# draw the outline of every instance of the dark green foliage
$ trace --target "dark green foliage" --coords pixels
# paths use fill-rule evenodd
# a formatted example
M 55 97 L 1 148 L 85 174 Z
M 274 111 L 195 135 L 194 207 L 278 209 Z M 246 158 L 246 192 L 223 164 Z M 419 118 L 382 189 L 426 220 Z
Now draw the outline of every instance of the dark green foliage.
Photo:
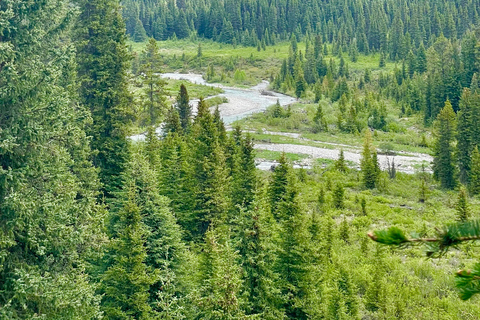
M 99 297 L 86 271 L 90 266 L 86 261 L 98 258 L 105 243 L 102 220 L 105 213 L 102 207 L 95 203 L 99 186 L 97 174 L 90 161 L 91 153 L 85 127 L 90 120 L 88 110 L 77 104 L 75 88 L 75 76 L 74 49 L 69 39 L 75 12 L 69 2 L 56 0 L 25 2 L 7 0 L 0 2 L 0 219 L 0 319 L 99 319 L 101 315 L 99 308 Z
M 319 103 L 314 117 L 313 119 L 314 123 L 314 130 L 315 132 L 326 131 L 328 130 L 328 125 L 324 116 L 323 108 L 321 103 Z
M 471 164 L 471 168 L 469 178 L 470 182 L 468 188 L 469 186 L 469 191 L 474 195 L 480 194 L 480 154 L 478 150 L 478 149 L 477 145 L 472 152 Z
M 142 98 L 143 110 L 146 117 L 142 122 L 142 124 L 155 125 L 159 123 L 163 118 L 166 112 L 166 105 L 164 88 L 165 82 L 161 77 L 159 48 L 155 39 L 150 38 L 144 52 L 144 63 L 140 66 L 140 70 L 145 73 L 144 82 L 144 94 Z
M 444 107 L 439 114 L 436 121 L 436 127 L 437 139 L 434 148 L 435 154 L 433 166 L 434 174 L 435 178 L 440 181 L 442 188 L 453 189 L 456 185 L 454 160 L 453 155 L 453 147 L 452 145 L 455 132 L 455 114 L 449 101 L 447 101 Z
M 227 235 L 223 232 L 211 226 L 205 234 L 205 243 L 202 257 L 201 266 L 202 276 L 200 290 L 200 296 L 197 303 L 200 308 L 200 318 L 205 319 L 215 319 L 226 320 L 240 318 L 242 315 L 240 291 L 242 285 L 242 281 L 240 277 L 240 268 L 237 263 L 238 259 L 238 254 L 231 245 L 231 241 Z
M 89 127 L 88 133 L 92 138 L 91 146 L 96 152 L 93 158 L 94 165 L 100 169 L 100 179 L 103 185 L 102 191 L 105 197 L 109 198 L 122 187 L 121 175 L 129 158 L 126 137 L 126 129 L 128 124 L 133 118 L 128 109 L 131 98 L 127 89 L 126 72 L 128 67 L 129 57 L 125 44 L 124 24 L 120 12 L 119 4 L 113 0 L 105 0 L 85 1 L 77 1 L 80 8 L 80 15 L 77 21 L 75 36 L 80 90 L 80 101 L 91 111 L 93 122 Z
M 157 281 L 158 275 L 151 270 L 154 270 L 146 266 L 147 252 L 145 245 L 145 240 L 147 232 L 141 216 L 140 209 L 137 204 L 137 192 L 133 180 L 129 186 L 123 206 L 118 213 L 118 222 L 115 227 L 116 236 L 112 241 L 110 247 L 110 253 L 113 258 L 112 264 L 104 274 L 102 278 L 102 290 L 104 294 L 102 301 L 102 308 L 107 319 L 148 319 L 151 315 L 151 308 L 148 302 L 149 295 L 148 292 L 151 285 Z
M 147 35 L 143 25 L 141 21 L 138 18 L 135 22 L 135 24 L 133 36 L 133 40 L 136 42 L 142 42 L 146 40 L 147 39 Z
M 466 189 L 462 186 L 460 189 L 456 206 L 457 214 L 457 220 L 462 221 L 462 222 L 468 220 L 468 219 L 470 215 L 468 201 L 468 195 Z
M 345 162 L 344 154 L 343 149 L 341 149 L 339 154 L 339 158 L 336 160 L 335 165 L 335 169 L 341 172 L 345 172 L 349 169 L 348 168 Z
M 271 212 L 276 219 L 279 220 L 288 218 L 287 216 L 283 216 L 280 210 L 281 204 L 286 201 L 288 202 L 291 196 L 295 194 L 294 190 L 289 190 L 289 186 L 293 187 L 295 177 L 292 173 L 292 168 L 283 152 L 279 160 L 279 164 L 275 167 L 272 179 L 269 185 L 268 192 Z
M 372 151 L 373 148 L 371 140 L 371 135 L 370 130 L 366 129 L 364 144 L 361 161 L 360 165 L 361 167 L 363 179 L 363 183 L 366 188 L 371 189 L 375 188 L 378 179 L 379 173 L 379 167 L 375 150 Z
M 189 96 L 186 88 L 182 83 L 180 86 L 179 94 L 178 94 L 175 106 L 176 110 L 177 109 L 180 120 L 181 125 L 184 131 L 184 132 L 188 132 L 190 128 L 191 124 L 192 111 L 189 102 Z
M 345 191 L 343 185 L 340 183 L 338 183 L 333 191 L 333 206 L 338 209 L 342 209 L 344 206 L 344 197 Z

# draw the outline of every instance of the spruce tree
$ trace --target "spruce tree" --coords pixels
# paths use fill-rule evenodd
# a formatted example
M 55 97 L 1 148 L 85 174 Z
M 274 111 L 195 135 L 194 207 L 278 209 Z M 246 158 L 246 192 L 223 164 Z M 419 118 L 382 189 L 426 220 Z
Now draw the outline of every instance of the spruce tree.
M 472 152 L 471 164 L 471 168 L 469 178 L 469 184 L 468 188 L 471 194 L 474 195 L 480 194 L 480 154 L 478 150 L 478 149 L 477 145 Z
M 129 62 L 129 56 L 125 45 L 126 37 L 119 4 L 116 0 L 79 0 L 80 15 L 77 20 L 75 37 L 80 88 L 80 102 L 90 109 L 93 121 L 87 133 L 92 137 L 92 149 L 96 152 L 93 158 L 94 165 L 100 169 L 100 179 L 103 185 L 102 191 L 106 198 L 112 198 L 115 192 L 121 189 L 123 183 L 121 177 L 129 158 L 126 128 L 133 118 L 128 108 L 131 98 L 127 88 L 126 74 Z
M 159 50 L 156 39 L 150 38 L 147 44 L 144 52 L 145 62 L 139 69 L 145 73 L 144 82 L 144 94 L 142 98 L 143 109 L 146 118 L 143 122 L 143 124 L 150 125 L 156 125 L 162 120 L 166 112 L 166 101 L 164 89 L 165 81 L 161 78 L 160 59 Z
M 456 204 L 457 216 L 457 220 L 462 221 L 462 222 L 468 220 L 470 216 L 468 201 L 468 195 L 466 190 L 464 186 L 461 186 L 458 195 L 457 203 Z
M 323 131 L 327 131 L 328 129 L 328 125 L 324 116 L 323 108 L 321 103 L 319 103 L 314 117 L 313 119 L 314 123 L 314 129 L 316 132 Z
M 345 193 L 344 189 L 343 184 L 339 183 L 335 186 L 335 188 L 333 192 L 333 204 L 336 209 L 342 209 L 344 206 L 344 193 Z
M 212 224 L 205 234 L 205 243 L 202 256 L 201 265 L 202 276 L 200 286 L 200 296 L 197 302 L 199 311 L 199 318 L 204 319 L 214 319 L 225 320 L 241 318 L 242 314 L 240 292 L 242 284 L 242 280 L 240 277 L 240 268 L 237 263 L 238 259 L 238 254 L 232 246 L 231 241 L 226 232 L 220 227 L 214 228 Z
M 366 188 L 371 189 L 375 188 L 376 183 L 378 179 L 379 171 L 378 163 L 376 160 L 376 153 L 373 148 L 371 140 L 371 134 L 369 129 L 367 129 L 365 135 L 363 150 L 360 165 L 362 173 L 363 179 L 363 183 Z
M 101 319 L 98 296 L 87 272 L 91 272 L 91 265 L 86 261 L 93 261 L 100 256 L 105 242 L 102 221 L 105 211 L 95 203 L 99 185 L 97 174 L 90 160 L 91 152 L 85 128 L 89 120 L 89 112 L 83 106 L 79 106 L 75 90 L 75 64 L 74 49 L 69 39 L 75 12 L 70 2 L 57 0 L 22 2 L 6 0 L 0 4 L 0 161 L 0 319 Z
M 113 258 L 112 264 L 103 275 L 102 282 L 102 290 L 104 294 L 102 301 L 102 308 L 107 319 L 148 319 L 152 317 L 152 312 L 150 304 L 148 303 L 150 286 L 157 281 L 158 275 L 151 270 L 146 264 L 147 252 L 145 245 L 147 234 L 146 228 L 142 220 L 140 209 L 137 204 L 137 198 L 138 196 L 134 181 L 131 181 L 126 195 L 123 206 L 118 213 L 118 222 L 116 226 L 116 236 L 112 241 L 110 247 L 111 255 Z
M 348 168 L 345 162 L 344 154 L 343 149 L 341 149 L 339 154 L 339 158 L 336 161 L 334 167 L 335 165 L 335 169 L 341 172 L 347 172 Z
M 294 175 L 292 174 L 292 170 L 291 166 L 283 152 L 279 160 L 279 165 L 275 167 L 272 178 L 271 182 L 269 183 L 268 192 L 270 207 L 270 209 L 274 217 L 278 220 L 284 219 L 284 218 L 279 211 L 280 203 L 288 198 L 288 191 L 287 187 L 289 183 L 293 183 Z
M 434 177 L 440 182 L 442 188 L 449 189 L 453 189 L 456 185 L 454 160 L 453 149 L 453 141 L 456 127 L 455 114 L 448 99 L 445 103 L 445 107 L 441 110 L 437 117 L 435 126 L 437 138 L 434 147 L 435 154 L 433 164 Z
M 180 122 L 184 132 L 188 132 L 190 128 L 191 124 L 191 120 L 192 112 L 191 107 L 189 103 L 189 96 L 186 88 L 184 84 L 181 84 L 180 87 L 179 94 L 178 94 L 176 102 L 175 107 L 177 110 L 180 117 Z

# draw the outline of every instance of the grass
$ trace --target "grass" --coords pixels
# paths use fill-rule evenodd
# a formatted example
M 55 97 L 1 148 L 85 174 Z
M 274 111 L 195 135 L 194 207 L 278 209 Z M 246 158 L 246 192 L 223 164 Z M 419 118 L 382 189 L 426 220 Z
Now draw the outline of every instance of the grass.
M 195 72 L 205 74 L 207 68 L 211 63 L 214 67 L 216 76 L 211 80 L 228 85 L 243 86 L 252 86 L 263 80 L 267 80 L 276 75 L 279 70 L 282 60 L 288 58 L 290 41 L 279 42 L 273 46 L 267 46 L 265 50 L 258 51 L 256 47 L 246 47 L 239 45 L 235 46 L 228 44 L 223 44 L 205 39 L 189 39 L 157 41 L 164 61 L 165 72 L 177 71 L 182 72 Z M 387 62 L 385 68 L 379 68 L 380 54 L 359 55 L 357 62 L 351 62 L 348 55 L 344 53 L 343 55 L 351 73 L 361 75 L 367 67 L 372 71 L 372 76 L 380 71 L 392 71 L 395 67 L 395 63 Z M 133 52 L 141 53 L 145 49 L 146 42 L 138 43 L 129 40 L 127 44 Z M 242 81 L 235 81 L 234 74 L 237 69 L 245 72 L 246 78 Z M 328 46 L 330 54 L 324 57 L 326 62 L 332 59 L 338 64 L 340 57 L 331 55 L 331 46 Z M 298 42 L 298 50 L 305 53 L 305 42 Z M 202 59 L 197 58 L 198 44 L 202 47 Z
M 264 150 L 256 150 L 256 158 L 259 159 L 267 160 L 272 161 L 277 161 L 280 157 L 282 153 L 283 152 Z M 308 158 L 308 155 L 297 154 L 293 153 L 285 153 L 286 158 L 290 161 L 295 162 L 297 162 L 305 159 Z

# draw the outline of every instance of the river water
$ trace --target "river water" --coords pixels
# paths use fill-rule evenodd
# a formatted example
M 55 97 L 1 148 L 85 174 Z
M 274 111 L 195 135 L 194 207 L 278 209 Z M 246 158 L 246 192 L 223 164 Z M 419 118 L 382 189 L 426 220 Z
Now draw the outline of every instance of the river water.
M 282 107 L 293 103 L 297 100 L 290 96 L 274 92 L 268 90 L 269 81 L 263 81 L 259 84 L 253 87 L 246 89 L 230 87 L 224 86 L 220 84 L 206 82 L 200 74 L 164 73 L 161 77 L 166 78 L 180 80 L 186 80 L 198 84 L 221 88 L 224 92 L 217 96 L 227 98 L 228 102 L 219 105 L 219 111 L 224 122 L 227 126 L 235 121 L 246 117 L 251 114 L 264 111 L 270 106 L 279 101 Z M 146 135 L 143 133 L 129 137 L 134 141 L 143 141 Z M 196 98 L 190 101 L 194 115 L 196 112 L 198 101 Z M 157 133 L 161 133 L 161 128 L 157 128 Z

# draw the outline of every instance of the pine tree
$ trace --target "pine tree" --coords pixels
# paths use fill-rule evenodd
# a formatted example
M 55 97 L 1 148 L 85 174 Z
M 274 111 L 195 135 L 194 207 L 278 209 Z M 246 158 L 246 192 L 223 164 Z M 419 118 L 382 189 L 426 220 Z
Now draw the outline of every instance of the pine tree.
M 345 193 L 344 189 L 343 184 L 339 183 L 335 186 L 335 188 L 333 192 L 333 204 L 336 209 L 340 209 L 344 208 L 344 193 Z
M 100 256 L 105 242 L 102 220 L 105 213 L 95 202 L 99 186 L 98 176 L 90 160 L 91 152 L 85 128 L 89 120 L 89 112 L 82 106 L 78 106 L 75 83 L 75 64 L 74 49 L 69 39 L 75 11 L 68 1 L 47 0 L 40 2 L 3 1 L 0 5 L 0 32 L 1 36 L 0 73 L 0 142 L 0 234 L 0 319 L 100 319 L 99 298 L 88 274 L 92 266 L 86 261 L 93 261 Z
M 434 177 L 439 180 L 442 188 L 448 189 L 452 189 L 456 186 L 455 173 L 455 169 L 452 144 L 453 142 L 455 131 L 455 114 L 449 101 L 447 100 L 443 109 L 442 109 L 437 117 L 436 124 L 436 134 L 437 138 L 435 143 L 434 150 L 435 154 L 433 164 Z
M 160 67 L 160 56 L 157 41 L 151 37 L 147 44 L 144 52 L 145 60 L 144 64 L 139 69 L 145 73 L 144 84 L 145 88 L 144 90 L 143 103 L 144 111 L 147 117 L 144 121 L 145 124 L 150 125 L 156 125 L 162 120 L 166 112 L 166 101 L 164 89 L 165 82 L 160 75 L 161 72 Z
M 181 83 L 179 92 L 175 106 L 177 110 L 180 117 L 180 119 L 181 125 L 184 131 L 185 132 L 189 132 L 189 131 L 191 124 L 191 118 L 192 114 L 191 107 L 189 103 L 189 96 L 186 88 L 184 84 L 182 84 Z
M 372 151 L 373 148 L 371 140 L 371 135 L 370 130 L 366 130 L 361 162 L 360 164 L 363 178 L 363 183 L 366 188 L 371 189 L 375 188 L 376 183 L 378 179 L 379 172 L 379 168 L 378 163 L 374 157 L 376 155 L 376 151 Z
M 480 154 L 478 150 L 478 149 L 477 145 L 472 152 L 471 164 L 471 168 L 469 178 L 470 183 L 469 184 L 469 190 L 472 195 L 475 195 L 480 194 Z
M 335 169 L 341 172 L 347 172 L 348 168 L 345 162 L 344 154 L 343 149 L 341 149 L 339 155 L 339 157 L 335 163 Z
M 127 88 L 126 72 L 128 68 L 129 57 L 125 44 L 126 38 L 122 19 L 118 2 L 114 0 L 96 0 L 92 1 L 78 0 L 81 14 L 77 20 L 75 39 L 77 50 L 78 73 L 80 86 L 80 101 L 91 110 L 93 121 L 87 133 L 92 137 L 92 149 L 98 152 L 93 157 L 93 164 L 100 169 L 100 179 L 103 185 L 102 192 L 107 199 L 112 197 L 122 186 L 121 176 L 129 157 L 126 136 L 126 129 L 133 117 L 128 109 L 131 98 Z
M 192 148 L 194 152 L 194 180 L 196 185 L 195 192 L 195 209 L 193 212 L 197 225 L 194 229 L 197 236 L 203 235 L 207 230 L 210 223 L 214 221 L 221 222 L 226 222 L 226 214 L 230 205 L 230 180 L 228 169 L 226 165 L 225 153 L 224 149 L 220 143 L 218 129 L 214 122 L 214 119 L 203 99 L 200 99 L 198 106 L 197 113 L 192 128 Z
M 116 228 L 116 237 L 112 240 L 111 247 L 112 264 L 104 274 L 102 280 L 102 290 L 104 294 L 102 301 L 102 308 L 107 319 L 147 319 L 151 317 L 152 311 L 148 302 L 150 286 L 157 281 L 158 276 L 146 265 L 147 253 L 145 245 L 145 239 L 147 235 L 146 229 L 141 216 L 140 209 L 137 204 L 137 192 L 133 180 L 128 187 L 128 191 L 123 206 L 118 213 L 118 222 Z
M 167 113 L 165 121 L 163 127 L 163 132 L 164 136 L 169 135 L 167 134 L 171 133 L 183 134 L 183 129 L 181 125 L 180 118 L 179 114 L 177 110 L 173 105 L 172 107 L 170 107 Z
M 219 230 L 220 227 L 214 228 L 212 224 L 205 234 L 205 243 L 202 256 L 201 267 L 202 274 L 198 307 L 201 319 L 212 319 L 226 320 L 239 318 L 242 316 L 240 290 L 242 285 L 242 281 L 240 277 L 240 268 L 237 263 L 238 259 L 238 254 L 231 245 L 231 241 L 225 231 Z
M 278 220 L 285 218 L 281 216 L 279 211 L 280 203 L 286 200 L 288 196 L 288 192 L 287 188 L 288 184 L 293 182 L 294 177 L 292 173 L 292 168 L 283 152 L 279 160 L 279 165 L 275 167 L 272 178 L 268 188 L 268 193 L 271 211 L 274 217 Z
M 459 172 L 459 181 L 467 185 L 468 181 L 471 163 L 471 155 L 474 145 L 474 127 L 473 123 L 474 119 L 474 107 L 472 104 L 471 94 L 469 89 L 464 89 L 460 103 L 460 110 L 457 115 L 458 119 L 457 132 L 457 138 L 456 157 L 458 162 Z
M 464 186 L 461 186 L 460 191 L 459 189 L 458 197 L 456 205 L 457 215 L 457 220 L 462 221 L 462 222 L 468 220 L 470 216 L 468 201 L 468 195 L 466 190 Z
M 275 221 L 269 211 L 264 209 L 264 205 L 261 200 L 255 200 L 251 211 L 240 211 L 240 223 L 238 226 L 238 248 L 244 272 L 242 293 L 246 298 L 244 307 L 246 315 L 257 317 L 264 319 L 276 319 L 284 317 L 281 308 L 281 300 L 280 291 L 277 286 L 279 279 L 279 275 L 273 267 L 277 261 L 277 247 L 278 235 L 275 226 Z
M 278 272 L 282 275 L 280 286 L 283 297 L 283 307 L 288 318 L 297 319 L 307 319 L 307 313 L 308 305 L 306 305 L 310 294 L 309 285 L 310 271 L 309 267 L 311 259 L 311 251 L 308 245 L 308 240 L 310 236 L 304 211 L 301 209 L 298 197 L 298 193 L 294 181 L 289 181 L 286 187 L 288 196 L 279 202 L 278 209 L 282 218 L 281 222 L 282 238 L 278 264 Z
M 313 119 L 314 123 L 314 129 L 316 132 L 323 131 L 327 131 L 328 127 L 326 120 L 324 116 L 322 104 L 320 102 L 317 107 L 317 109 L 315 115 Z
M 143 25 L 141 21 L 137 18 L 135 22 L 135 24 L 133 36 L 133 40 L 136 42 L 144 42 L 148 38 L 145 30 Z

